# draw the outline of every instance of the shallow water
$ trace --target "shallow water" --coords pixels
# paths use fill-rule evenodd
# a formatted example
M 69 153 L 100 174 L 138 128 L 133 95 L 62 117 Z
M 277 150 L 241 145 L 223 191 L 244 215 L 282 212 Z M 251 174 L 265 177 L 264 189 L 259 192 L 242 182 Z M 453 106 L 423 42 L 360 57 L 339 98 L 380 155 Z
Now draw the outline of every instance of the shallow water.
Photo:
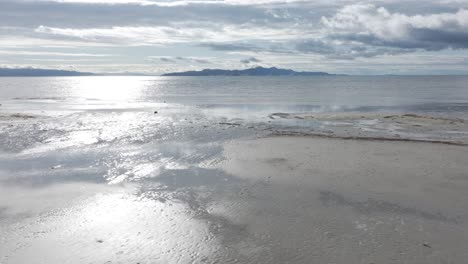
M 235 144 L 240 139 L 255 139 L 274 134 L 290 133 L 361 137 L 377 137 L 457 142 L 465 142 L 468 137 L 466 122 L 468 110 L 468 77 L 342 77 L 283 78 L 199 78 L 141 77 L 6 78 L 0 78 L 0 263 L 25 263 L 35 259 L 37 263 L 269 263 L 306 263 L 312 259 L 342 263 L 351 247 L 332 246 L 338 229 L 349 222 L 337 221 L 324 225 L 319 224 L 339 215 L 326 208 L 326 215 L 314 220 L 317 226 L 305 233 L 299 222 L 309 220 L 309 210 L 298 212 L 291 206 L 298 197 L 303 211 L 310 198 L 313 206 L 331 201 L 341 202 L 340 194 L 326 188 L 306 195 L 310 187 L 296 189 L 282 184 L 271 185 L 266 181 L 246 176 L 247 172 L 233 173 L 224 166 L 230 161 L 225 148 L 227 143 Z M 304 245 L 315 246 L 322 240 L 327 242 L 317 255 L 306 253 Z M 289 168 L 282 156 L 267 162 L 269 167 Z M 450 233 L 460 227 L 451 222 L 446 226 L 443 218 L 437 218 Z M 292 243 L 298 246 L 285 249 L 284 259 L 280 259 L 279 248 Z M 410 221 L 416 225 L 419 216 L 411 215 Z M 342 203 L 361 206 L 359 201 Z M 302 181 L 300 177 L 292 180 L 299 185 Z M 255 219 L 264 225 L 254 225 Z M 464 240 L 463 234 L 455 239 Z
M 4 78 L 0 79 L 0 100 L 7 101 L 10 106 L 23 102 L 39 107 L 44 102 L 48 103 L 46 109 L 55 107 L 60 108 L 84 109 L 121 108 L 142 108 L 164 102 L 194 106 L 210 109 L 216 108 L 241 110 L 247 112 L 271 111 L 276 112 L 299 112 L 396 111 L 415 111 L 451 114 L 466 114 L 468 110 L 468 93 L 467 89 L 468 77 L 464 76 L 388 76 L 364 77 L 330 76 L 324 77 L 315 77 L 145 77 L 86 77 Z M 20 101 L 15 103 L 10 100 Z
M 13 114 L 18 114 L 63 117 L 72 116 L 87 122 L 100 124 L 102 116 L 117 117 L 123 124 L 135 114 L 137 119 L 130 121 L 135 125 L 136 120 L 154 120 L 149 116 L 157 111 L 159 128 L 173 126 L 181 133 L 190 128 L 189 134 L 193 134 L 193 127 L 198 128 L 221 124 L 235 126 L 255 127 L 258 133 L 264 130 L 324 133 L 348 130 L 355 137 L 367 134 L 376 137 L 399 137 L 424 140 L 448 140 L 460 142 L 467 142 L 466 127 L 454 125 L 430 129 L 424 124 L 428 119 L 406 120 L 383 120 L 385 116 L 394 115 L 415 114 L 422 117 L 429 116 L 461 120 L 468 120 L 468 76 L 378 76 L 373 77 L 319 76 L 315 77 L 248 77 L 244 78 L 230 77 L 72 77 L 40 78 L 0 78 L 0 120 L 7 120 Z M 337 118 L 322 119 L 323 114 L 333 115 Z M 186 120 L 191 126 L 183 125 Z M 426 129 L 416 129 L 421 126 Z

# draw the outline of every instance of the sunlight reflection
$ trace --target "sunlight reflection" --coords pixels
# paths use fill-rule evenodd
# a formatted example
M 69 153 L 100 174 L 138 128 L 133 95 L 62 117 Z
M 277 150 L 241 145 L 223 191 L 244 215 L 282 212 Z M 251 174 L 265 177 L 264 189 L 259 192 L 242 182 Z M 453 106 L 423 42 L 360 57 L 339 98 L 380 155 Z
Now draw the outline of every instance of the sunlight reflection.
M 0 240 L 0 251 L 5 250 L 12 252 L 8 257 L 8 263 L 30 263 L 31 258 L 37 263 L 200 263 L 204 259 L 208 259 L 221 249 L 219 242 L 210 231 L 207 222 L 194 218 L 187 204 L 157 199 L 155 192 L 154 199 L 144 198 L 132 193 L 136 190 L 131 186 L 112 188 L 95 185 L 74 184 L 70 185 L 52 186 L 46 189 L 27 189 L 20 192 L 28 194 L 27 198 L 17 195 L 21 202 L 13 201 L 7 205 L 15 205 L 16 210 L 20 205 L 26 213 L 33 209 L 37 214 L 50 209 L 50 204 L 44 207 L 44 197 L 56 206 L 55 213 L 49 213 L 40 220 L 41 225 L 31 225 L 11 226 L 11 231 L 3 233 L 6 244 Z M 41 206 L 40 211 L 30 204 L 35 200 L 39 202 L 33 203 Z M 59 209 L 66 205 L 76 204 L 63 210 Z M 0 253 L 0 263 L 4 260 Z M 95 196 L 89 194 L 99 191 Z M 51 191 L 52 195 L 43 196 Z M 81 202 L 77 202 L 77 198 L 81 198 Z M 57 199 L 58 195 L 64 199 Z
M 71 230 L 70 234 L 80 234 L 81 240 L 91 242 L 79 245 L 74 249 L 85 250 L 90 253 L 89 260 L 100 260 L 102 251 L 108 251 L 107 257 L 113 255 L 116 257 L 111 261 L 122 261 L 128 263 L 145 262 L 150 260 L 162 263 L 188 263 L 194 260 L 213 255 L 219 244 L 210 232 L 207 225 L 201 221 L 193 218 L 185 205 L 178 203 L 162 202 L 155 200 L 143 198 L 124 193 L 120 194 L 116 193 L 111 195 L 100 195 L 93 201 L 86 204 L 82 212 L 77 215 L 75 219 L 68 223 Z M 120 251 L 126 254 L 112 254 Z M 99 247 L 100 251 L 96 252 L 95 247 Z M 103 262 L 108 259 L 102 259 Z
M 72 88 L 72 92 L 74 96 L 88 99 L 103 100 L 114 100 L 118 101 L 135 100 L 140 98 L 144 89 L 151 81 L 151 79 L 140 77 L 110 76 L 106 77 L 98 76 L 100 77 L 86 77 L 70 79 L 70 84 Z

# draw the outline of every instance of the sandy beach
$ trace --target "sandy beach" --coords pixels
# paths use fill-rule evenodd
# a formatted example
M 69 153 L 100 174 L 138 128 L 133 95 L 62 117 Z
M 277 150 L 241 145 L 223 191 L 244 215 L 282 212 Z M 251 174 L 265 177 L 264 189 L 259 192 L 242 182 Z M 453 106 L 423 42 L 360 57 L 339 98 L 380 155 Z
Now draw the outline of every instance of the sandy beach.
M 468 0 L 359 0 L 0 0 L 0 264 L 468 264 Z
M 40 188 L 28 187 L 2 187 L 1 194 L 11 199 L 1 199 L 2 231 L 1 250 L 3 263 L 23 263 L 33 259 L 40 263 L 162 263 L 348 263 L 462 263 L 468 258 L 466 244 L 468 240 L 468 180 L 467 147 L 446 144 L 332 139 L 306 136 L 274 136 L 254 139 L 234 140 L 224 143 L 222 153 L 202 165 L 211 169 L 189 175 L 181 173 L 163 174 L 141 187 L 134 184 L 101 185 L 94 183 L 62 183 Z
M 115 95 L 126 95 L 116 99 L 101 91 L 95 95 L 94 87 L 110 82 L 108 77 L 76 78 L 3 79 L 4 86 L 19 88 L 2 96 L 0 112 L 0 264 L 41 263 L 45 264 L 118 263 L 124 264 L 249 263 L 280 264 L 284 263 L 385 264 L 403 263 L 414 264 L 465 263 L 468 258 L 468 146 L 467 105 L 447 93 L 443 99 L 436 96 L 439 104 L 427 104 L 426 78 L 409 78 L 389 100 L 394 106 L 369 105 L 379 94 L 391 91 L 384 87 L 377 94 L 369 87 L 368 77 L 358 78 L 359 93 L 349 92 L 348 86 L 354 79 L 332 79 L 342 85 L 333 92 L 328 79 L 298 79 L 291 84 L 281 79 L 197 79 L 199 90 L 193 90 L 186 79 L 142 78 L 119 77 Z M 402 96 L 407 86 L 421 87 L 419 97 Z M 288 95 L 283 87 L 296 87 L 289 101 L 311 103 L 303 104 L 283 104 Z M 321 81 L 325 90 L 308 91 L 307 83 Z M 71 82 L 89 92 L 87 96 L 71 96 L 77 91 Z M 336 95 L 343 93 L 355 96 L 338 104 Z M 208 98 L 196 96 L 197 92 L 208 94 Z M 141 99 L 128 100 L 130 93 Z M 56 92 L 48 87 L 60 87 Z M 455 86 L 462 92 L 464 86 Z M 283 85 L 273 86 L 281 80 Z M 348 106 L 354 102 L 362 105 Z
M 275 264 L 290 261 L 302 263 L 462 263 L 468 256 L 466 252 L 467 231 L 468 166 L 464 160 L 468 153 L 466 147 L 450 146 L 438 144 L 378 141 L 362 141 L 305 137 L 272 137 L 256 140 L 230 143 L 225 150 L 227 160 L 223 167 L 229 173 L 256 183 L 247 190 L 255 199 L 251 209 L 243 215 L 232 214 L 238 222 L 247 223 L 248 229 L 262 233 L 255 236 L 267 235 L 278 243 L 273 248 Z

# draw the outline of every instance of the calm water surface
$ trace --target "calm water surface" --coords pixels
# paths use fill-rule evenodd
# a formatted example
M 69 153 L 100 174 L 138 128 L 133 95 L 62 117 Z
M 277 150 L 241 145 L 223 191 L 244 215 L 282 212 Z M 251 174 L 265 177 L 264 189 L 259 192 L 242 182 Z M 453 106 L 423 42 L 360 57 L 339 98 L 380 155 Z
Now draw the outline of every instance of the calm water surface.
M 0 98 L 5 104 L 4 108 L 24 103 L 32 104 L 46 101 L 47 105 L 40 108 L 50 108 L 54 107 L 78 109 L 127 107 L 138 108 L 163 102 L 210 108 L 214 107 L 239 109 L 243 111 L 286 110 L 301 112 L 332 111 L 416 111 L 455 114 L 466 114 L 468 107 L 468 76 L 399 76 L 353 77 L 339 76 L 337 77 L 206 77 L 72 77 L 42 78 L 0 78 Z

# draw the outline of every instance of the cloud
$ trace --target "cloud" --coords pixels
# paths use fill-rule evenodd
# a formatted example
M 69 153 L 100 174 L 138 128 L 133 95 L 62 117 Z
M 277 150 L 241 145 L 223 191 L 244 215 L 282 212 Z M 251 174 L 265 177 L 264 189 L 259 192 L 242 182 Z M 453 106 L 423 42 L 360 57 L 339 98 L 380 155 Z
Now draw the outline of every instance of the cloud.
M 105 43 L 119 43 L 127 45 L 133 45 L 173 43 L 187 41 L 196 37 L 201 37 L 202 32 L 198 32 L 195 30 L 189 30 L 177 29 L 169 27 L 122 27 L 100 28 L 75 29 L 73 28 L 59 28 L 43 26 L 42 25 L 35 29 L 35 32 L 43 35 L 60 36 L 64 38 Z
M 218 51 L 259 51 L 262 49 L 261 48 L 252 44 L 242 43 L 202 43 L 198 45 L 201 47 L 205 47 Z
M 175 63 L 176 63 L 176 60 L 172 59 L 168 57 L 159 57 L 161 58 L 157 58 L 162 62 Z
M 299 41 L 296 45 L 296 49 L 300 52 L 311 53 L 326 54 L 324 55 L 336 53 L 336 51 L 334 48 L 332 43 L 326 43 L 325 41 L 318 39 L 309 39 L 311 40 L 307 40 Z
M 203 43 L 197 44 L 197 46 L 211 49 L 212 50 L 222 52 L 226 52 L 230 54 L 239 54 L 252 53 L 256 54 L 265 53 L 284 54 L 295 53 L 294 49 L 290 48 L 289 41 L 293 41 L 295 40 L 278 41 L 258 40 L 247 42 L 245 41 L 240 43 L 238 42 L 219 42 Z
M 262 61 L 254 57 L 249 57 L 251 58 L 248 58 L 240 60 L 241 63 L 244 64 L 258 63 Z
M 288 4 L 298 2 L 308 2 L 305 0 L 38 0 L 41 1 L 51 1 L 63 3 L 74 3 L 97 4 L 106 4 L 108 5 L 125 4 L 156 5 L 159 6 L 181 6 L 197 4 L 214 4 L 218 5 L 222 4 L 229 5 L 253 5 L 276 4 Z
M 173 57 L 169 56 L 150 56 L 149 55 L 148 60 L 154 62 L 154 61 L 173 64 L 181 63 L 185 63 L 208 64 L 214 63 L 214 58 L 212 57 L 185 57 L 177 56 Z
M 295 43 L 295 50 L 300 53 L 311 53 L 320 54 L 329 59 L 350 60 L 362 57 L 368 58 L 385 55 L 394 55 L 422 51 L 438 51 L 450 49 L 459 50 L 468 48 L 468 10 L 458 9 L 451 12 L 441 12 L 437 13 L 408 15 L 398 12 L 392 12 L 384 7 L 378 7 L 372 4 L 354 4 L 342 7 L 332 16 L 322 16 L 317 35 L 312 38 L 305 38 Z
M 468 0 L 362 0 L 357 4 L 351 0 L 135 0 L 0 0 L 0 48 L 11 55 L 16 48 L 18 56 L 2 56 L 2 60 L 12 63 L 19 63 L 26 58 L 39 59 L 51 56 L 53 60 L 59 56 L 77 58 L 81 54 L 84 59 L 88 58 L 91 66 L 92 54 L 119 54 L 118 58 L 112 56 L 113 64 L 132 69 L 135 64 L 145 65 L 152 70 L 166 67 L 174 70 L 184 67 L 202 67 L 209 63 L 228 68 L 257 63 L 250 58 L 260 58 L 265 65 L 298 67 L 302 70 L 314 70 L 305 67 L 331 62 L 335 65 L 355 65 L 359 62 L 371 65 L 371 61 L 385 58 L 388 62 L 394 57 L 430 52 L 434 58 L 452 52 L 464 56 L 468 51 Z M 95 60 L 107 60 L 96 56 Z
M 324 37 L 329 41 L 342 42 L 337 45 L 354 47 L 360 44 L 364 46 L 399 49 L 403 51 L 426 50 L 432 51 L 446 49 L 464 49 L 468 48 L 468 10 L 462 9 L 452 13 L 444 13 L 410 16 L 400 13 L 392 13 L 383 7 L 379 7 L 369 4 L 356 4 L 347 6 L 338 11 L 334 16 L 329 18 L 325 17 L 322 18 Z M 361 52 L 356 49 L 358 55 Z M 364 47 L 364 51 L 369 50 Z
M 218 42 L 222 44 L 206 44 L 217 50 L 222 50 L 226 48 L 235 49 L 235 45 L 240 49 L 254 46 L 250 44 L 243 45 L 231 44 L 223 44 L 221 42 L 235 41 L 239 39 L 246 40 L 283 40 L 294 39 L 300 32 L 291 29 L 277 28 L 268 28 L 250 25 L 215 25 L 208 23 L 185 22 L 164 26 L 145 27 L 141 26 L 135 27 L 88 28 L 84 29 L 50 27 L 42 25 L 35 29 L 35 33 L 39 34 L 43 37 L 51 36 L 72 39 L 114 44 L 119 43 L 126 45 L 156 45 L 172 43 L 191 43 L 195 44 L 205 42 Z
M 172 43 L 188 43 L 209 48 L 216 51 L 229 51 L 287 52 L 291 51 L 322 54 L 331 57 L 344 57 L 373 56 L 378 53 L 395 54 L 417 50 L 465 49 L 468 45 L 468 28 L 467 24 L 468 10 L 460 9 L 450 12 L 408 15 L 370 4 L 353 4 L 336 9 L 332 8 L 339 5 L 339 1 L 245 1 L 241 0 L 223 1 L 162 1 L 144 0 L 148 2 L 168 5 L 160 7 L 134 5 L 140 0 L 118 0 L 106 1 L 84 0 L 62 0 L 55 3 L 48 1 L 34 1 L 24 5 L 8 3 L 0 13 L 0 21 L 11 28 L 36 24 L 32 33 L 22 32 L 42 39 L 52 39 L 116 45 L 136 46 L 141 45 L 166 45 Z M 18 19 L 18 14 L 24 7 L 29 14 L 25 19 Z M 399 2 L 394 0 L 382 0 L 378 3 L 394 6 Z M 435 10 L 440 8 L 436 1 L 430 1 L 425 4 Z M 409 0 L 412 9 L 418 9 L 422 4 Z M 271 5 L 258 5 L 266 2 Z M 447 6 L 454 5 L 452 0 Z M 97 14 L 107 13 L 104 17 Z M 10 30 L 9 34 L 16 34 Z
M 176 57 L 177 60 L 182 61 L 193 62 L 201 64 L 207 64 L 212 63 L 211 60 L 213 58 L 203 57 Z
M 115 56 L 111 54 L 101 54 L 79 53 L 68 53 L 58 52 L 28 51 L 8 50 L 9 51 L 4 50 L 0 50 L 0 54 L 2 55 L 17 56 L 45 56 L 49 57 L 53 56 L 62 57 L 106 57 Z
M 57 28 L 72 28 L 77 29 L 123 27 L 145 27 L 168 26 L 174 23 L 193 22 L 203 22 L 207 24 L 218 25 L 235 24 L 239 25 L 249 23 L 266 26 L 280 22 L 288 22 L 289 18 L 275 14 L 278 12 L 270 12 L 275 8 L 267 8 L 255 6 L 245 6 L 220 4 L 208 4 L 204 3 L 187 5 L 165 6 L 144 6 L 136 4 L 110 4 L 106 1 L 93 4 L 43 1 L 17 1 L 1 0 L 0 17 L 0 25 L 6 26 L 35 28 L 41 25 Z M 296 9 L 293 13 L 307 15 L 307 10 Z

